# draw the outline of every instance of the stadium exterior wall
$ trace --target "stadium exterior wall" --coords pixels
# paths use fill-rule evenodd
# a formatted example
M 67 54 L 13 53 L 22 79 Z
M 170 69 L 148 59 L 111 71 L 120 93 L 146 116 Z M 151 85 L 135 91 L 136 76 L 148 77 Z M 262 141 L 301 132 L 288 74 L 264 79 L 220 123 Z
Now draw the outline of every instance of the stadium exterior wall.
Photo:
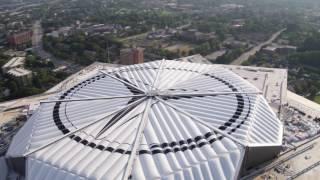
M 264 163 L 273 159 L 277 157 L 281 151 L 282 150 L 282 146 L 280 145 L 278 146 L 271 146 L 247 147 L 246 150 L 244 159 L 242 163 L 242 169 L 240 175 L 241 176 L 245 175 L 249 169 L 253 168 Z

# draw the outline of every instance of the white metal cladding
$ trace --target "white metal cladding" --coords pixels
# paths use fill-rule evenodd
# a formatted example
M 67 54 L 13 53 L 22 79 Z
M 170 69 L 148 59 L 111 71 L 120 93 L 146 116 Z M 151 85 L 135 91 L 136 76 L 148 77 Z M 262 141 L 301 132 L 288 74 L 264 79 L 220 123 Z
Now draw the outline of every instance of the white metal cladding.
M 214 66 L 163 60 L 142 64 L 123 67 L 107 71 L 103 71 L 63 93 L 42 103 L 42 105 L 15 137 L 7 153 L 7 157 L 27 156 L 27 164 L 26 177 L 31 180 L 62 179 L 153 179 L 157 178 L 166 179 L 236 179 L 240 170 L 246 146 L 281 146 L 282 132 L 282 125 L 257 89 L 230 71 L 220 67 Z

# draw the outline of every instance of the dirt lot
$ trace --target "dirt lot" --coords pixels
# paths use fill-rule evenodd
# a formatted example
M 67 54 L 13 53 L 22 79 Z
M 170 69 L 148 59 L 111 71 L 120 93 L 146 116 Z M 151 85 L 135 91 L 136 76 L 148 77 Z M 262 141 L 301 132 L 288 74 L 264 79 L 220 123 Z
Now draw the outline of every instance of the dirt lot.
M 179 52 L 177 51 L 189 53 L 189 51 L 193 49 L 191 45 L 187 44 L 180 43 L 182 44 L 177 44 L 166 47 L 165 49 L 170 51 L 173 52 Z

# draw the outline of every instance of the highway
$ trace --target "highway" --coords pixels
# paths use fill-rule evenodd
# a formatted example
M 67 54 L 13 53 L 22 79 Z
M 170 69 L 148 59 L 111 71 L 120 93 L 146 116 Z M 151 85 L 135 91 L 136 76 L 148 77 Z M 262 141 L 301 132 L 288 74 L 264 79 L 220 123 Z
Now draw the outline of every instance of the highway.
M 278 38 L 281 34 L 282 33 L 287 29 L 285 28 L 274 33 L 267 41 L 263 42 L 244 53 L 232 62 L 231 65 L 240 65 L 244 62 L 248 60 L 250 56 L 254 55 L 258 52 L 265 46 L 272 43 L 274 40 Z

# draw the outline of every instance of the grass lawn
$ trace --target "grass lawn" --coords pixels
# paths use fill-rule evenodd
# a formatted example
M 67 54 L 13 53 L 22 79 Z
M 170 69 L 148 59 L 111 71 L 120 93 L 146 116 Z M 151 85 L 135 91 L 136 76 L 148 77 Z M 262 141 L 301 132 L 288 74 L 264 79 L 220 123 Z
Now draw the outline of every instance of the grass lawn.
M 314 100 L 316 103 L 320 104 L 320 95 L 319 95 L 315 97 Z

